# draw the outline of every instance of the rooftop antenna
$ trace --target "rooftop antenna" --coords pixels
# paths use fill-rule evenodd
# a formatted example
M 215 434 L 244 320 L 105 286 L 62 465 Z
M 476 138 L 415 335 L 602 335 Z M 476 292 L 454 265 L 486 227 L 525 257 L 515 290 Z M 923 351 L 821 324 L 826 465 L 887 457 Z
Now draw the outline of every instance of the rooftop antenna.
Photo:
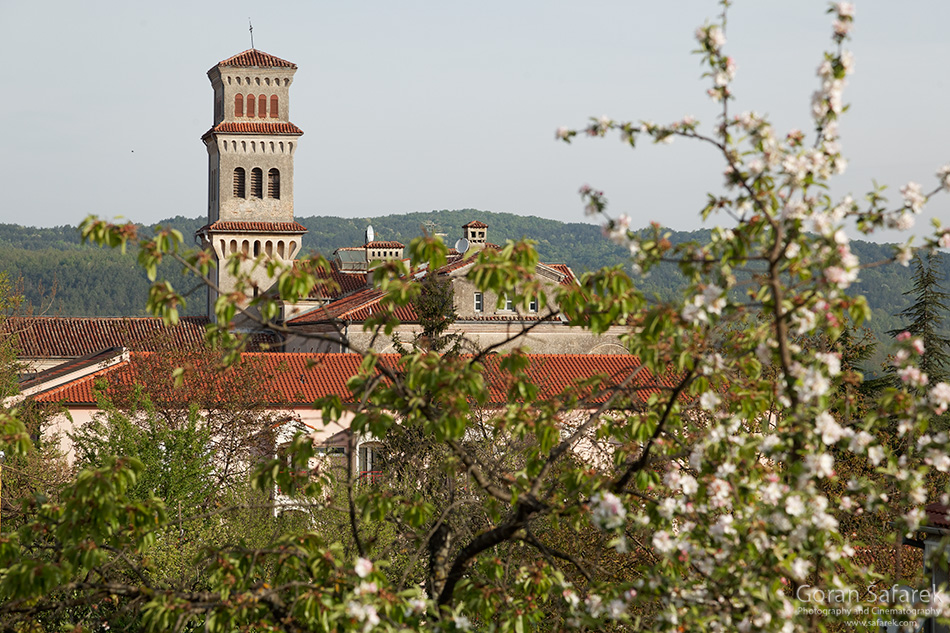
M 251 46 L 252 50 L 254 49 L 253 32 L 253 27 L 251 22 L 251 18 L 250 17 L 248 18 L 249 22 L 249 27 Z

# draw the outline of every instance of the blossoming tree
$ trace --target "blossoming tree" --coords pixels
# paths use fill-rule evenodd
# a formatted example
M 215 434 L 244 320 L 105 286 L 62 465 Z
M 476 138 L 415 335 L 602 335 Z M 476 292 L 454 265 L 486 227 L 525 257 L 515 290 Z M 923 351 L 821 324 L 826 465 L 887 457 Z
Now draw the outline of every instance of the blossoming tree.
M 950 385 L 934 384 L 916 365 L 922 344 L 908 335 L 895 355 L 903 385 L 881 392 L 871 405 L 856 407 L 845 387 L 863 380 L 842 355 L 836 340 L 845 328 L 868 317 L 867 303 L 844 292 L 860 275 L 862 263 L 850 252 L 847 226 L 868 234 L 883 227 L 907 229 L 931 196 L 950 187 L 950 165 L 939 168 L 933 189 L 909 182 L 892 208 L 879 190 L 863 200 L 831 198 L 825 184 L 846 168 L 837 127 L 853 59 L 846 49 L 855 13 L 850 2 L 833 5 L 832 49 L 820 58 L 809 132 L 779 133 L 756 112 L 730 113 L 737 62 L 727 54 L 723 17 L 696 30 L 710 98 L 721 104 L 721 114 L 708 128 L 689 117 L 667 124 L 596 118 L 584 129 L 558 128 L 559 141 L 618 133 L 623 143 L 693 141 L 716 149 L 728 190 L 710 197 L 701 217 L 719 221 L 708 243 L 669 244 L 659 226 L 636 234 L 627 215 L 611 216 L 604 193 L 585 186 L 580 190 L 588 214 L 603 218 L 605 237 L 629 248 L 633 270 L 644 274 L 661 262 L 675 262 L 690 283 L 683 297 L 672 302 L 647 301 L 628 272 L 614 267 L 583 275 L 578 286 L 551 291 L 522 282 L 537 258 L 529 244 L 510 244 L 500 252 L 482 252 L 468 277 L 483 291 L 516 298 L 524 308 L 536 296 L 545 309 L 595 333 L 625 325 L 624 343 L 639 362 L 634 370 L 545 397 L 528 379 L 526 357 L 516 352 L 501 359 L 508 396 L 503 408 L 487 402 L 487 355 L 443 356 L 420 350 L 391 366 L 368 351 L 362 370 L 348 382 L 351 393 L 318 403 L 328 421 L 352 411 L 354 431 L 384 437 L 399 425 L 438 446 L 441 459 L 429 462 L 447 492 L 437 508 L 418 488 L 347 487 L 328 503 L 327 480 L 307 473 L 315 449 L 308 435 L 295 438 L 289 464 L 274 460 L 259 470 L 256 481 L 323 502 L 346 530 L 285 534 L 267 549 L 217 545 L 208 549 L 205 587 L 178 587 L 148 576 L 148 550 L 168 521 L 160 503 L 128 503 L 123 494 L 141 467 L 128 459 L 80 475 L 62 506 L 40 506 L 31 526 L 0 538 L 0 586 L 3 616 L 37 623 L 64 601 L 107 600 L 138 614 L 153 631 L 203 624 L 209 630 L 468 630 L 649 628 L 653 630 L 815 630 L 830 623 L 811 607 L 834 591 L 858 591 L 859 601 L 880 577 L 854 557 L 859 547 L 878 546 L 841 529 L 842 522 L 873 515 L 895 523 L 904 535 L 920 528 L 925 503 L 948 500 L 944 482 L 950 438 L 929 428 L 930 419 L 950 408 Z M 318 282 L 311 269 L 262 262 L 278 278 L 276 295 L 260 295 L 250 302 L 257 319 L 276 330 L 279 301 L 298 300 Z M 394 311 L 419 292 L 404 264 L 390 261 L 374 274 L 391 310 L 366 325 L 384 332 L 394 325 Z M 181 236 L 168 232 L 141 242 L 141 260 L 149 271 L 164 257 L 175 257 L 203 276 L 211 265 L 207 254 L 183 252 Z M 82 228 L 87 239 L 117 247 L 137 239 L 132 228 L 90 218 Z M 445 246 L 425 237 L 411 244 L 412 266 L 435 268 L 445 261 Z M 157 282 L 149 306 L 172 321 L 180 298 L 167 282 Z M 25 451 L 28 443 L 12 412 L 6 412 L 2 429 L 10 450 Z M 239 308 L 226 296 L 218 302 L 218 322 L 227 323 Z M 938 228 L 925 247 L 950 246 L 950 229 Z M 906 264 L 914 254 L 909 245 L 895 250 L 894 259 Z M 582 444 L 603 449 L 603 459 L 576 449 Z M 517 454 L 485 449 L 495 445 L 518 446 Z M 216 340 L 230 340 L 224 329 L 209 334 Z

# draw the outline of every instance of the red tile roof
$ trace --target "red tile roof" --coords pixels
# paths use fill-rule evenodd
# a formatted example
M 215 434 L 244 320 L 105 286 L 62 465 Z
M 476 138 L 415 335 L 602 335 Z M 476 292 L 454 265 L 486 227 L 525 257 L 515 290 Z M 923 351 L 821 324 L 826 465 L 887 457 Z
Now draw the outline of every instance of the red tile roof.
M 307 404 L 327 395 L 339 395 L 350 402 L 353 396 L 346 386 L 348 379 L 358 372 L 363 357 L 358 354 L 310 354 L 288 353 L 254 354 L 244 354 L 242 362 L 259 362 L 270 384 L 261 384 L 261 393 L 268 403 L 277 406 L 288 403 Z M 602 376 L 604 388 L 619 384 L 641 365 L 635 356 L 607 355 L 528 355 L 527 379 L 540 388 L 540 397 L 545 398 L 561 393 L 579 381 Z M 114 384 L 132 384 L 135 380 L 135 360 L 150 353 L 133 353 L 131 362 L 125 362 L 34 396 L 35 400 L 86 406 L 96 406 L 93 390 L 96 380 L 103 377 Z M 499 404 L 508 401 L 507 391 L 511 376 L 500 368 L 501 356 L 491 355 L 482 360 L 490 403 Z M 631 383 L 641 401 L 663 388 L 674 387 L 674 377 L 668 375 L 657 380 L 644 368 Z M 379 362 L 392 369 L 398 368 L 399 355 L 382 355 Z M 590 399 L 594 402 L 603 402 L 606 396 L 598 395 Z M 209 381 L 222 380 L 220 373 L 208 377 Z M 592 393 L 588 386 L 580 395 L 586 396 Z
M 946 529 L 950 529 L 950 506 L 937 503 L 933 503 L 925 506 L 925 511 L 927 519 L 927 525 L 934 527 Z
M 482 222 L 474 220 L 461 227 L 464 228 L 488 228 L 488 225 Z
M 318 298 L 335 299 L 344 295 L 349 294 L 367 286 L 365 270 L 351 273 L 341 271 L 333 264 L 330 273 L 323 271 L 317 271 L 316 276 L 321 279 L 332 280 L 336 285 L 335 289 L 319 284 L 312 289 L 309 296 L 312 298 Z
M 286 325 L 301 325 L 330 322 L 340 319 L 347 319 L 346 315 L 350 312 L 376 305 L 385 293 L 374 288 L 368 287 L 348 296 L 336 300 L 331 303 L 301 315 L 288 321 Z
M 213 133 L 246 134 L 292 135 L 297 136 L 303 135 L 303 131 L 293 123 L 285 122 L 235 122 L 223 121 L 206 132 L 202 137 L 202 139 Z
M 276 67 L 297 68 L 296 64 L 290 62 L 256 49 L 252 48 L 222 61 L 217 64 L 219 66 L 244 67 Z
M 307 228 L 301 224 L 294 222 L 259 222 L 237 221 L 219 221 L 200 228 L 196 233 L 221 231 L 234 232 L 287 233 L 294 233 L 301 234 L 307 232 Z
M 182 317 L 178 325 L 173 327 L 166 327 L 160 318 L 150 317 L 128 318 L 122 317 L 12 317 L 3 322 L 1 331 L 6 334 L 17 334 L 20 354 L 24 357 L 71 358 L 85 356 L 111 347 L 125 347 L 137 351 L 155 351 L 167 344 L 180 348 L 203 345 L 205 329 L 210 320 L 206 317 Z M 262 333 L 254 335 L 251 343 L 258 350 L 262 344 L 278 345 L 280 341 L 275 335 Z
M 374 241 L 366 244 L 364 248 L 404 248 L 403 244 L 397 241 Z

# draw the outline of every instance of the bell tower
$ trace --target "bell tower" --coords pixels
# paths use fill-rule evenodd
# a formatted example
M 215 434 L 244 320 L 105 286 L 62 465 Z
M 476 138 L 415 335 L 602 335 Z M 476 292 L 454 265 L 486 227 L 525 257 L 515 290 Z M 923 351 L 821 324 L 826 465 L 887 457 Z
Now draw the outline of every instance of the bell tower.
M 213 250 L 217 266 L 212 280 L 222 293 L 235 291 L 235 279 L 227 270 L 226 259 L 241 252 L 252 259 L 262 256 L 291 262 L 299 252 L 305 227 L 294 221 L 293 189 L 294 175 L 294 154 L 303 131 L 289 120 L 289 93 L 297 65 L 255 49 L 250 49 L 218 63 L 207 72 L 214 94 L 213 125 L 202 137 L 208 152 L 208 224 L 195 233 L 204 247 Z M 253 261 L 242 264 L 246 273 L 250 271 L 255 288 L 245 289 L 249 298 L 267 291 L 271 283 L 262 265 L 252 271 Z M 213 318 L 213 309 L 218 293 L 211 288 L 208 299 L 208 314 Z

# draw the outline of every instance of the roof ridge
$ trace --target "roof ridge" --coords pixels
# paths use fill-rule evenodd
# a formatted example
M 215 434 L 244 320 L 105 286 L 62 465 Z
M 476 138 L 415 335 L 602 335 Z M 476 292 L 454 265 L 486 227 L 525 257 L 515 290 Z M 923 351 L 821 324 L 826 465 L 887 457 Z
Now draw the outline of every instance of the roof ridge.
M 287 67 L 296 69 L 298 65 L 255 48 L 251 48 L 219 62 L 216 66 L 255 67 Z

